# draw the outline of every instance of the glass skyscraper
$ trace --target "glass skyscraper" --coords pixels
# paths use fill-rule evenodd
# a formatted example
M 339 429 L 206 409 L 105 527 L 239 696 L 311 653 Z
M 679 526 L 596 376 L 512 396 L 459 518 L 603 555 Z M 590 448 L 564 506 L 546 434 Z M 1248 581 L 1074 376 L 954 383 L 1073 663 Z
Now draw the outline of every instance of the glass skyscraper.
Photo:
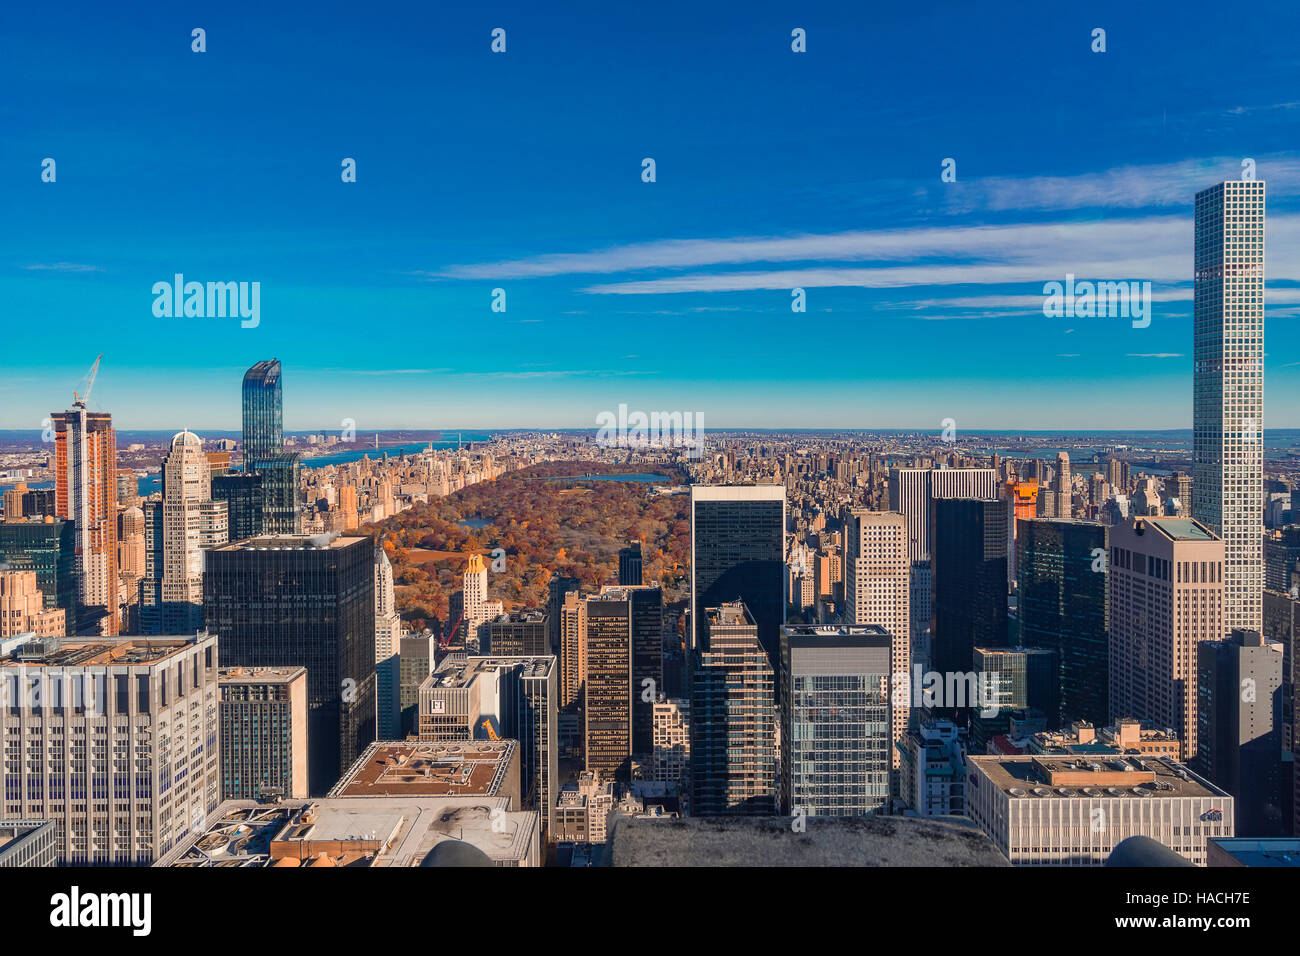
M 203 585 L 205 626 L 218 636 L 223 667 L 306 667 L 308 676 L 309 766 L 310 792 L 323 795 L 376 736 L 374 546 L 368 537 L 262 536 L 208 550 Z
M 782 801 L 785 813 L 803 813 L 809 816 L 842 816 L 863 814 L 883 807 L 889 800 L 892 741 L 890 714 L 891 637 L 877 625 L 832 627 L 786 625 L 781 631 L 781 695 Z
M 280 453 L 283 448 L 281 366 L 277 359 L 259 362 L 247 370 L 243 380 L 242 401 L 242 427 L 243 453 L 245 461 L 264 458 Z
M 692 576 L 690 612 L 693 635 L 690 645 L 698 648 L 705 635 L 704 609 L 742 600 L 752 616 L 761 642 L 775 671 L 779 647 L 779 628 L 784 621 L 786 576 L 784 572 L 785 487 L 781 485 L 717 486 L 694 485 L 691 490 Z
M 242 392 L 242 425 L 244 473 L 258 475 L 261 480 L 261 510 L 260 523 L 244 516 L 231 523 L 231 540 L 240 540 L 235 534 L 236 523 L 241 531 L 258 526 L 256 533 L 275 534 L 293 534 L 301 531 L 301 509 L 299 505 L 300 465 L 298 455 L 284 452 L 281 367 L 277 358 L 256 363 L 245 373 Z M 247 495 L 252 490 L 246 485 L 232 487 L 223 483 L 222 494 Z
M 934 498 L 930 512 L 930 538 L 932 567 L 932 658 L 934 669 L 942 673 L 965 673 L 971 670 L 973 647 L 1002 647 L 1008 644 L 1007 562 L 1008 508 L 1002 499 Z
M 1018 521 L 1019 544 L 1018 592 L 1021 643 L 1027 647 L 1055 649 L 1059 668 L 1059 712 L 1047 715 L 1054 726 L 1064 726 L 1075 720 L 1085 720 L 1100 728 L 1109 724 L 1108 703 L 1109 620 L 1106 560 L 1109 546 L 1108 527 L 1092 521 L 1042 518 Z

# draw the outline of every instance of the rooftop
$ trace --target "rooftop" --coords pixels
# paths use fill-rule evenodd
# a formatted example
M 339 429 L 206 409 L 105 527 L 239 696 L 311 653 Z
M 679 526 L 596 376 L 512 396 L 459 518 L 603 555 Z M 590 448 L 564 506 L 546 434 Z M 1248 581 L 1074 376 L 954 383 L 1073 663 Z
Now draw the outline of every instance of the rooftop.
M 266 804 L 229 800 L 216 809 L 206 830 L 178 847 L 154 865 L 162 867 L 298 867 L 302 866 L 419 867 L 434 847 L 447 840 L 463 840 L 483 850 L 494 862 L 516 862 L 527 858 L 538 827 L 537 813 L 529 811 L 510 811 L 508 797 L 425 797 L 382 799 L 344 797 Z
M 192 646 L 196 639 L 192 637 L 130 638 L 121 639 L 103 638 L 88 639 L 55 637 L 30 640 L 15 646 L 11 643 L 6 645 L 6 651 L 0 658 L 0 666 L 44 666 L 48 667 L 121 666 L 149 665 L 177 654 Z
M 306 675 L 306 668 L 301 666 L 293 667 L 240 667 L 220 668 L 218 674 L 218 682 L 226 684 L 285 683 Z
M 1300 839 L 1282 837 L 1276 838 L 1213 837 L 1208 840 L 1210 851 L 1209 865 L 1216 865 L 1217 850 L 1240 865 L 1255 867 L 1291 867 L 1300 866 Z
M 1172 540 L 1181 541 L 1211 541 L 1220 540 L 1206 526 L 1191 518 L 1183 518 L 1152 516 L 1144 516 L 1137 520 L 1137 525 L 1144 525 L 1154 528 Z
M 978 768 L 994 785 L 1013 798 L 1090 798 L 1103 797 L 1139 799 L 1153 797 L 1221 797 L 1231 799 L 1225 792 L 1167 757 L 1106 755 L 1065 755 L 1001 756 L 969 755 L 967 761 L 972 770 Z
M 287 534 L 258 536 L 209 549 L 213 551 L 290 550 L 321 550 L 346 548 L 368 538 L 357 536 L 345 536 L 332 533 L 322 534 Z
M 451 742 L 378 742 L 371 744 L 326 796 L 333 797 L 455 796 L 494 796 L 499 792 L 518 745 L 514 740 L 467 740 Z
M 964 818 L 919 818 L 868 816 L 806 818 L 804 832 L 795 832 L 790 817 L 735 817 L 649 818 L 619 818 L 608 841 L 612 866 L 682 867 L 687 866 L 911 866 L 944 867 L 1007 866 L 1008 862 L 983 831 Z

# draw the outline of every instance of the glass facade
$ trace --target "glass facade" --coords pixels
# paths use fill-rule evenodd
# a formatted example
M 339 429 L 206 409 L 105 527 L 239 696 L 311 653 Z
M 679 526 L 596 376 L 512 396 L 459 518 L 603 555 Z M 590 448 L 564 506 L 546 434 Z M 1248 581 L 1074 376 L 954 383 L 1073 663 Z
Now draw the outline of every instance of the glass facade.
M 789 627 L 782 635 L 781 656 L 782 784 L 784 812 L 820 816 L 839 816 L 869 813 L 887 804 L 890 795 L 891 745 L 890 699 L 891 643 L 888 634 L 805 634 Z
M 1018 522 L 1018 581 L 1021 642 L 1026 647 L 1055 649 L 1060 673 L 1059 712 L 1047 714 L 1052 726 L 1064 726 L 1073 720 L 1085 720 L 1100 728 L 1109 724 L 1107 692 L 1109 656 L 1108 575 L 1105 560 L 1109 550 L 1108 528 L 1100 523 L 1054 519 L 1032 519 Z
M 277 359 L 256 363 L 244 375 L 242 395 L 242 449 L 245 462 L 279 454 L 283 449 L 281 366 Z
M 1002 647 L 1008 643 L 1007 582 L 1007 551 L 1008 513 L 1006 503 L 998 499 L 935 498 L 930 511 L 930 538 L 932 553 L 932 657 L 934 668 L 941 673 L 962 673 L 971 672 L 973 647 Z
M 374 547 L 369 538 L 339 538 L 322 547 L 311 546 L 309 537 L 265 537 L 208 551 L 204 580 L 204 617 L 206 627 L 219 636 L 223 667 L 267 667 L 306 666 L 308 674 L 309 789 L 313 795 L 324 794 L 375 736 L 374 585 Z
M 57 607 L 67 610 L 69 623 L 75 620 L 77 593 L 75 558 L 75 539 L 73 521 L 56 519 L 52 521 L 0 521 L 0 564 L 6 564 L 13 571 L 34 571 L 47 608 Z

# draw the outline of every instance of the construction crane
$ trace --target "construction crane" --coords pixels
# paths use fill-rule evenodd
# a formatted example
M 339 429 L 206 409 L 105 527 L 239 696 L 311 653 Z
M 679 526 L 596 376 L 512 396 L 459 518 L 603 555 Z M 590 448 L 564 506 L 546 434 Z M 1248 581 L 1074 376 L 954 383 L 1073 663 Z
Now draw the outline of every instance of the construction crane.
M 89 371 L 83 380 L 86 382 L 85 393 L 80 395 L 74 390 L 74 407 L 81 408 L 85 408 L 89 399 L 95 381 L 102 356 L 102 352 L 96 359 Z

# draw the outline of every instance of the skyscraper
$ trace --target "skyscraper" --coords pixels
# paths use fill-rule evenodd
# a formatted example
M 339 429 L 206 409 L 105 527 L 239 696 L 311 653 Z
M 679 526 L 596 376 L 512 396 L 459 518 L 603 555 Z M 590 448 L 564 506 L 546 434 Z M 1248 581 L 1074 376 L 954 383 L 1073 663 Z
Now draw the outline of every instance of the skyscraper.
M 59 516 L 73 520 L 78 585 L 77 634 L 119 634 L 118 596 L 116 495 L 116 438 L 110 415 L 105 412 L 89 412 L 79 400 L 72 410 L 51 415 L 55 436 L 56 477 L 56 508 Z
M 639 586 L 644 583 L 643 576 L 642 546 L 641 541 L 631 543 L 626 547 L 620 549 L 618 556 L 618 583 L 623 586 Z
M 1222 539 L 1224 551 L 1224 628 L 1261 631 L 1262 623 L 1263 562 L 1262 558 L 1264 369 L 1264 242 L 1265 182 L 1246 180 L 1220 183 L 1195 196 L 1195 247 L 1193 405 L 1193 454 L 1192 515 Z
M 633 642 L 631 609 L 627 594 L 615 592 L 587 599 L 585 615 L 585 754 L 587 770 L 598 772 L 607 779 L 626 773 L 633 746 Z
M 932 658 L 935 670 L 947 674 L 969 673 L 972 669 L 973 647 L 1005 647 L 1008 642 L 1007 584 L 1006 580 L 1008 509 L 1001 499 L 935 498 L 930 509 L 930 545 L 932 549 Z
M 15 571 L 30 570 L 35 572 L 37 585 L 44 596 L 44 607 L 49 608 L 57 607 L 65 610 L 65 620 L 69 629 L 74 628 L 78 601 L 74 523 L 48 516 L 44 519 L 6 520 L 0 523 L 0 563 Z
M 909 675 L 911 671 L 910 566 L 908 552 L 908 529 L 906 517 L 899 513 L 853 509 L 847 514 L 845 536 L 845 618 L 847 623 L 860 626 L 875 625 L 883 629 L 891 641 L 891 674 Z M 907 731 L 910 708 L 901 700 L 892 710 L 892 742 L 901 743 Z M 899 754 L 895 746 L 889 746 L 891 767 L 898 767 Z
M 261 534 L 295 534 L 301 530 L 301 509 L 299 505 L 300 465 L 297 454 L 285 452 L 283 447 L 281 366 L 277 359 L 255 363 L 244 375 L 242 392 L 244 473 L 260 475 L 262 496 Z M 227 489 L 223 481 L 223 494 L 237 495 L 248 491 L 247 484 Z M 238 523 L 243 531 L 249 526 L 249 520 L 241 517 Z
M 769 658 L 758 637 L 758 629 L 743 603 L 737 602 L 703 610 L 701 642 L 693 651 L 691 714 L 691 810 L 694 815 L 771 815 L 776 809 L 776 720 L 774 674 Z
M 223 800 L 251 800 L 271 797 L 304 798 L 308 796 L 308 755 L 307 676 L 304 667 L 262 668 L 236 668 L 221 668 L 218 675 L 220 739 L 221 796 Z
M 706 626 L 701 617 L 706 608 L 741 600 L 748 609 L 758 630 L 758 636 L 775 670 L 779 649 L 779 627 L 784 621 L 786 601 L 784 564 L 785 554 L 786 491 L 784 485 L 691 486 L 691 647 L 700 646 Z
M 1057 470 L 1055 480 L 1056 507 L 1054 515 L 1058 518 L 1070 518 L 1072 514 L 1072 485 L 1070 461 L 1068 452 L 1062 451 L 1057 454 Z
M 256 363 L 244 374 L 242 394 L 242 449 L 245 462 L 269 457 L 283 452 L 283 426 L 281 366 L 277 358 Z
M 877 625 L 828 627 L 787 625 L 782 628 L 780 692 L 782 808 L 788 813 L 801 812 L 809 816 L 841 816 L 865 814 L 886 806 L 890 798 L 891 740 L 891 634 Z M 906 570 L 906 554 L 902 551 L 899 564 Z
M 1283 764 L 1282 709 L 1284 649 L 1282 643 L 1265 640 L 1259 633 L 1237 630 L 1226 639 L 1205 641 L 1198 645 L 1198 750 L 1194 768 L 1236 798 L 1236 834 L 1244 837 L 1284 836 L 1289 826 L 1283 815 L 1283 770 L 1289 790 L 1291 763 Z
M 376 552 L 375 572 L 375 650 L 377 729 L 377 740 L 397 740 L 402 736 L 400 697 L 400 653 L 401 621 L 396 606 L 392 567 L 385 551 L 381 548 Z
M 890 471 L 889 488 L 889 510 L 902 513 L 907 517 L 909 537 L 909 556 L 914 562 L 930 558 L 930 511 L 933 500 L 939 498 L 993 498 L 996 493 L 997 473 L 991 468 L 895 468 Z
M 1048 715 L 1050 726 L 1062 726 L 1079 719 L 1100 727 L 1109 723 L 1107 692 L 1109 647 L 1108 626 L 1108 528 L 1100 523 L 1079 520 L 1042 518 L 1018 521 L 1020 544 L 1019 602 L 1020 642 L 1026 647 L 1055 649 L 1059 668 L 1059 712 Z
M 1113 720 L 1133 717 L 1173 731 L 1180 736 L 1183 762 L 1193 761 L 1197 751 L 1197 644 L 1223 638 L 1224 543 L 1203 524 L 1187 518 L 1135 517 L 1110 529 L 1109 584 L 1110 655 L 1109 710 Z
M 228 542 L 226 502 L 212 501 L 210 490 L 210 468 L 199 438 L 187 430 L 174 435 L 169 454 L 163 464 L 162 542 L 163 558 L 161 571 L 162 633 L 192 633 L 202 625 L 204 549 Z
M 262 667 L 306 666 L 308 677 L 310 791 L 322 795 L 375 737 L 375 650 L 374 545 L 369 538 L 296 535 L 261 537 L 208 550 L 204 582 L 204 624 L 219 635 L 223 666 Z
M 0 723 L 7 751 L 0 765 L 0 820 L 48 819 L 56 822 L 59 864 L 78 866 L 149 866 L 193 830 L 220 803 L 218 735 L 217 640 L 205 634 L 157 639 L 16 639 L 0 651 Z

